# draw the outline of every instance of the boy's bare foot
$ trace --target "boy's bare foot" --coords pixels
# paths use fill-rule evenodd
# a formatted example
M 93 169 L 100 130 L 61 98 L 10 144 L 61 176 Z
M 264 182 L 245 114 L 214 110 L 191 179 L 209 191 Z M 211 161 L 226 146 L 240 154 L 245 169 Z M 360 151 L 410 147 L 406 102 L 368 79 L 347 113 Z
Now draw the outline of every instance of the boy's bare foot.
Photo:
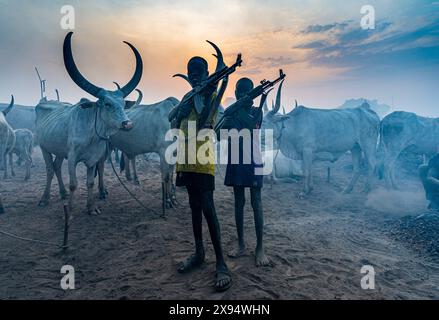
M 257 248 L 255 252 L 255 263 L 257 267 L 271 266 L 271 264 L 267 256 L 266 256 L 263 248 Z

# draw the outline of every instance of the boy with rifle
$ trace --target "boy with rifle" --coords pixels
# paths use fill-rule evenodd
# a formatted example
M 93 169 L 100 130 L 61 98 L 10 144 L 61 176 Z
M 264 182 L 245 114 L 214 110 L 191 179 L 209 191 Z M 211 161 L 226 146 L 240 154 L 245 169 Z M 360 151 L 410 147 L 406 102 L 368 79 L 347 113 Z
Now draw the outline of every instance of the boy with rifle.
M 253 82 L 247 78 L 242 78 L 237 82 L 236 87 L 235 94 L 237 101 L 226 110 L 216 129 L 236 129 L 238 132 L 242 130 L 249 130 L 249 137 L 251 137 L 251 142 L 244 145 L 242 139 L 239 140 L 239 160 L 237 164 L 231 162 L 232 154 L 237 150 L 231 150 L 232 144 L 229 137 L 229 146 L 228 161 L 224 185 L 233 187 L 235 202 L 235 219 L 238 237 L 238 247 L 228 254 L 231 258 L 236 258 L 246 254 L 246 248 L 244 238 L 244 220 L 245 188 L 250 188 L 251 200 L 251 204 L 253 209 L 257 241 L 255 253 L 255 263 L 257 267 L 270 265 L 269 260 L 265 254 L 263 243 L 263 213 L 262 206 L 261 191 L 263 184 L 263 175 L 255 173 L 258 167 L 262 169 L 261 158 L 261 152 L 258 140 L 252 141 L 259 138 L 253 136 L 253 130 L 261 128 L 263 116 L 262 110 L 268 94 L 266 90 L 272 87 L 278 82 L 282 80 L 285 76 L 281 69 L 279 78 L 272 82 L 263 80 L 260 86 L 254 88 Z M 253 107 L 253 100 L 260 95 L 262 95 L 259 108 Z M 250 159 L 249 163 L 245 163 L 244 158 Z
M 193 88 L 189 93 L 185 95 L 180 104 L 170 112 L 169 118 L 172 127 L 179 128 L 184 135 L 183 144 L 179 144 L 178 152 L 184 152 L 185 159 L 184 163 L 177 162 L 177 171 L 176 186 L 186 186 L 192 213 L 192 224 L 195 241 L 195 253 L 179 265 L 178 272 L 187 273 L 199 267 L 204 263 L 205 257 L 202 235 L 202 215 L 206 219 L 216 257 L 216 269 L 215 290 L 224 291 L 231 287 L 232 281 L 229 271 L 224 259 L 221 243 L 220 228 L 214 205 L 213 194 L 215 188 L 214 155 L 207 151 L 206 155 L 209 160 L 207 164 L 201 162 L 197 159 L 188 162 L 188 156 L 197 158 L 199 148 L 206 144 L 212 144 L 208 150 L 214 150 L 212 141 L 196 141 L 195 155 L 188 155 L 188 143 L 184 143 L 197 137 L 188 137 L 189 126 L 195 124 L 197 133 L 209 125 L 209 121 L 215 115 L 227 85 L 227 77 L 241 65 L 241 59 L 239 54 L 236 64 L 229 68 L 224 65 L 222 53 L 217 46 L 209 42 L 215 49 L 217 53 L 218 64 L 215 73 L 209 76 L 207 61 L 200 57 L 192 57 L 187 65 L 188 76 L 179 75 L 187 80 Z M 217 93 L 218 84 L 222 79 L 222 85 Z

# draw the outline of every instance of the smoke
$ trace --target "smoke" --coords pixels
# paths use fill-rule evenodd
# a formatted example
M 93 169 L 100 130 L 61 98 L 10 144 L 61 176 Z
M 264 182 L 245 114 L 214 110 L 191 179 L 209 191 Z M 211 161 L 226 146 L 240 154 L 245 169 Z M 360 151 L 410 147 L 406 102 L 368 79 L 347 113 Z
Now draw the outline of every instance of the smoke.
M 427 202 L 425 198 L 425 194 L 422 187 L 410 189 L 411 190 L 389 190 L 383 187 L 378 187 L 369 194 L 366 203 L 365 202 L 366 207 L 373 209 L 380 212 L 403 215 L 411 214 L 415 214 L 426 208 Z

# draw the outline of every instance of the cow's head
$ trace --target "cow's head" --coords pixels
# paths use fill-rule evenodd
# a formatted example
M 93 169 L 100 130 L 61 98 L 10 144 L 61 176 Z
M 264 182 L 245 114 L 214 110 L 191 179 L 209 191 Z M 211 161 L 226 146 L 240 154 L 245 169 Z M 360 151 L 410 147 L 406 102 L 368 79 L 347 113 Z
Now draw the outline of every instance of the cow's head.
M 273 130 L 273 138 L 277 141 L 281 133 L 283 126 L 283 122 L 290 118 L 288 115 L 284 115 L 278 114 L 281 106 L 281 101 L 282 89 L 284 80 L 282 80 L 278 88 L 276 97 L 276 101 L 273 108 L 269 111 L 265 113 L 263 120 L 262 127 L 262 138 L 265 139 L 265 130 Z
M 125 130 L 130 130 L 133 126 L 132 122 L 129 120 L 124 110 L 125 104 L 125 99 L 137 86 L 142 76 L 143 68 L 143 63 L 140 54 L 134 46 L 127 42 L 124 42 L 133 50 L 136 60 L 136 70 L 131 80 L 124 87 L 120 87 L 115 91 L 109 91 L 94 85 L 84 78 L 78 69 L 74 61 L 71 46 L 71 39 L 73 32 L 67 34 L 64 42 L 63 51 L 65 67 L 71 78 L 80 88 L 98 99 L 95 104 L 83 100 L 80 104 L 81 108 L 95 107 L 99 108 L 100 118 L 104 123 L 107 134 L 111 135 L 115 133 L 120 129 Z

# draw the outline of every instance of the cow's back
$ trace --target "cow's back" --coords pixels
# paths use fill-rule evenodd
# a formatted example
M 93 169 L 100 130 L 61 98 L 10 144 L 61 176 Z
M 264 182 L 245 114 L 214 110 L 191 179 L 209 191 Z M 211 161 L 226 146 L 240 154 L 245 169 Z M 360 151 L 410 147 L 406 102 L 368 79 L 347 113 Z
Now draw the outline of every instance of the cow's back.
M 6 118 L 10 126 L 14 129 L 27 129 L 35 133 L 35 107 L 15 106 L 7 115 Z M 3 111 L 7 106 L 7 105 L 0 106 L 0 111 Z
M 361 133 L 359 129 L 366 122 L 373 122 L 365 116 L 370 116 L 368 112 L 359 108 L 351 109 L 314 109 L 302 107 L 298 107 L 289 114 L 290 118 L 287 122 L 288 131 L 284 139 L 291 139 L 295 141 L 296 147 L 301 150 L 305 147 L 311 147 L 314 152 L 324 152 L 337 153 L 344 152 L 351 149 L 355 144 L 361 141 Z M 378 130 L 379 121 L 378 119 L 377 130 Z
M 149 105 L 141 105 L 133 108 L 126 112 L 133 124 L 133 128 L 129 131 L 120 131 L 111 137 L 111 143 L 116 147 L 131 156 L 152 152 L 158 152 L 160 148 L 164 147 L 165 136 L 170 127 L 168 119 L 169 112 L 178 104 L 178 100 L 174 98 L 169 98 L 157 103 Z
M 63 157 L 67 157 L 68 138 L 69 124 L 72 112 L 73 112 L 75 107 L 70 106 L 54 102 L 44 102 L 46 103 L 41 103 L 36 106 L 36 133 L 38 137 L 38 142 L 43 149 L 50 153 Z
M 386 150 L 396 153 L 398 153 L 408 147 L 414 152 L 429 154 L 436 152 L 439 142 L 439 119 L 422 117 L 410 112 L 397 111 L 392 113 L 384 118 L 381 124 L 381 141 Z

